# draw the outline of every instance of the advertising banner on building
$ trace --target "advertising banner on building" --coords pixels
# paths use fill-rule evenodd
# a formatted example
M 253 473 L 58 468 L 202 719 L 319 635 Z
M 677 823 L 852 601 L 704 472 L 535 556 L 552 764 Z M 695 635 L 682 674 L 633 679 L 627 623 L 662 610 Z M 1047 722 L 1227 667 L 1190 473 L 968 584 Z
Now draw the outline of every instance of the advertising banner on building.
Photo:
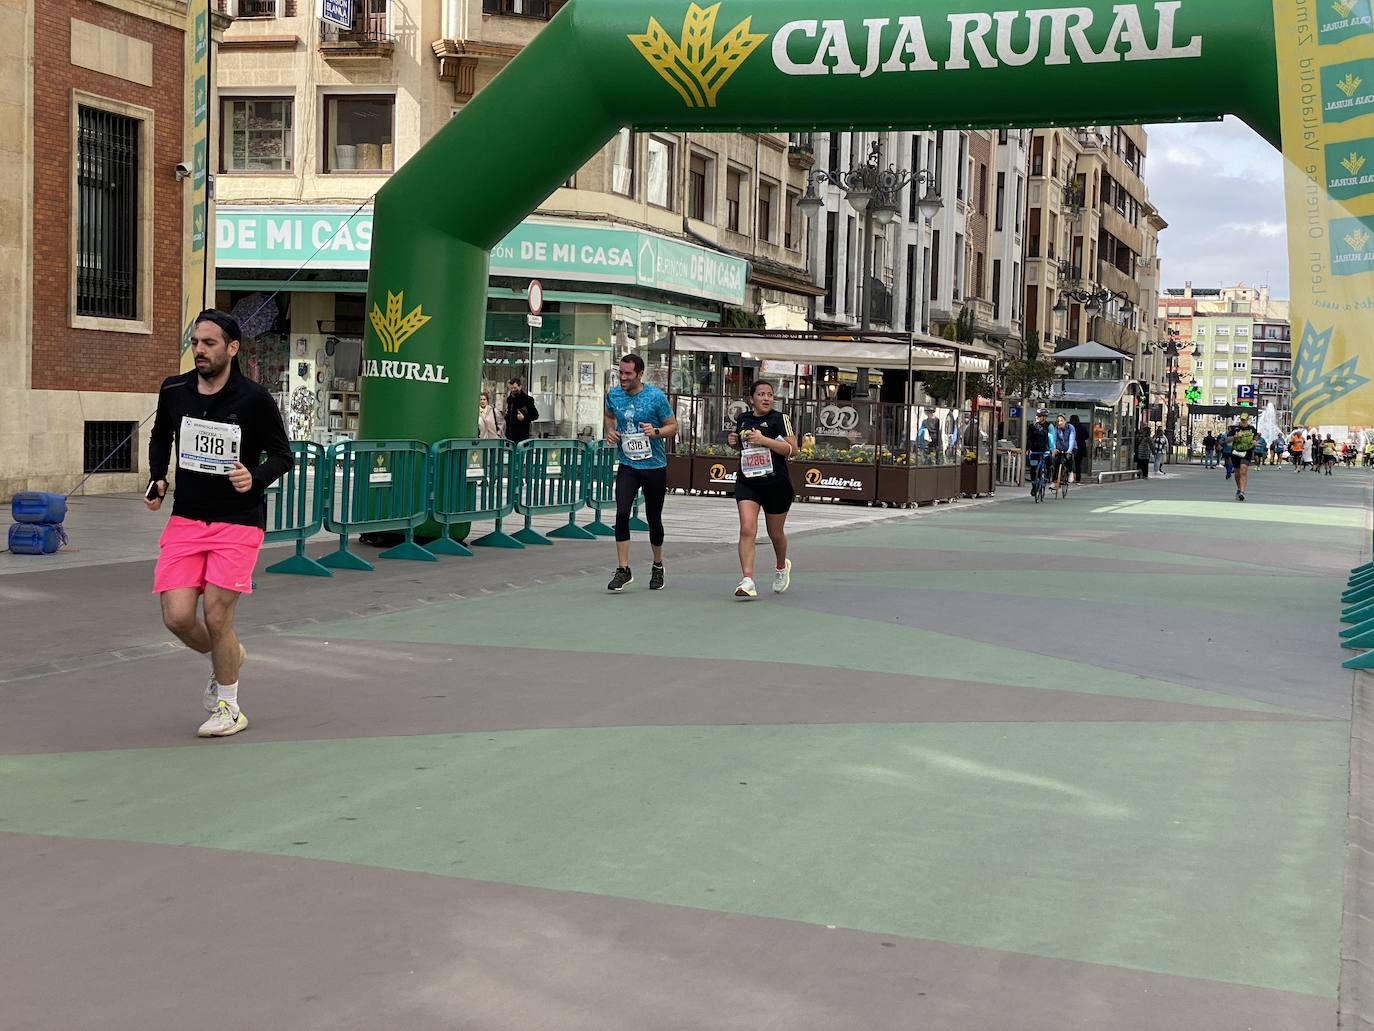
M 208 207 L 209 114 L 209 71 L 210 11 L 209 0 L 189 0 L 185 55 L 187 112 L 186 128 L 187 152 L 191 157 L 191 180 L 188 203 L 188 231 L 183 240 L 181 369 L 188 372 L 193 363 L 189 350 L 192 321 L 204 306 L 206 282 Z
M 1374 336 L 1370 335 L 1374 320 L 1374 21 L 1369 0 L 1275 0 L 1276 39 L 1288 216 L 1294 356 L 1292 378 L 1294 425 L 1374 425 Z

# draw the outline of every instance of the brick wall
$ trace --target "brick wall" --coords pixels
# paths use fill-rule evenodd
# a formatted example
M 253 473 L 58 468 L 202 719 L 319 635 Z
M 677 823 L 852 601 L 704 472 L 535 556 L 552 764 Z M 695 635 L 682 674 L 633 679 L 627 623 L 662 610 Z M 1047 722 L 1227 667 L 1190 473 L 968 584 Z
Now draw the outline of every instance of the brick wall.
M 184 184 L 176 182 L 172 169 L 184 157 L 184 33 L 176 29 L 88 0 L 44 0 L 36 5 L 34 33 L 34 173 L 32 386 L 36 389 L 136 392 L 154 390 L 161 378 L 178 372 L 179 360 Z M 72 329 L 69 288 L 72 157 L 71 97 L 73 88 L 154 111 L 151 169 L 154 185 L 152 336 Z M 70 21 L 72 17 L 152 44 L 154 57 L 152 87 L 71 65 Z

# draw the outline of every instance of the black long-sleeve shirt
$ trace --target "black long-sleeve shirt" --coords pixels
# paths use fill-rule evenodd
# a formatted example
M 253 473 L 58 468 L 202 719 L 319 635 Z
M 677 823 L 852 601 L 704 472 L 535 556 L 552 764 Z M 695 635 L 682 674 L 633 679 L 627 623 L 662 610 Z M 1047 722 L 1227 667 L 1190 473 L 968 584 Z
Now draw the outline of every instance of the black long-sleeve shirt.
M 270 394 L 260 385 L 241 374 L 234 363 L 227 383 L 214 394 L 201 394 L 198 389 L 199 374 L 193 371 L 169 378 L 163 382 L 149 444 L 148 465 L 151 480 L 166 480 L 174 444 L 179 445 L 183 417 L 239 425 L 241 434 L 240 461 L 252 472 L 253 484 L 247 492 L 236 492 L 228 477 L 178 467 L 172 514 L 193 520 L 265 527 L 264 490 L 293 467 L 293 458 L 281 415 Z

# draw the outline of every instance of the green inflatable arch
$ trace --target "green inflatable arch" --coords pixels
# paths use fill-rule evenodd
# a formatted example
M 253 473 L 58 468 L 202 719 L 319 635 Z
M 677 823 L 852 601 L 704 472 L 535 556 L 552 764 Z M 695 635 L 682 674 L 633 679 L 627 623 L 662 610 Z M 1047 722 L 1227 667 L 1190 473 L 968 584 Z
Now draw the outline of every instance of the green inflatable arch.
M 1102 124 L 1239 117 L 1277 147 L 1280 141 L 1274 10 L 1267 0 L 1166 0 L 980 11 L 938 0 L 727 0 L 702 6 L 683 0 L 572 0 L 498 76 L 390 180 L 376 199 L 365 346 L 361 437 L 437 439 L 472 435 L 483 345 L 489 251 L 563 181 L 594 155 L 620 128 L 730 131 L 835 128 L 879 130 Z

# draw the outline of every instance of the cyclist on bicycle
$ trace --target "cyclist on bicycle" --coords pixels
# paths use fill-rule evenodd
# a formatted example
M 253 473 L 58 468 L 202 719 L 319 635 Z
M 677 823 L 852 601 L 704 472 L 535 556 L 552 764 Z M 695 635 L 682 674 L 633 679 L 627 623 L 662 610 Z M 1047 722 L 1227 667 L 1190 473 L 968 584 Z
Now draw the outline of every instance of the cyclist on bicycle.
M 1061 476 L 1066 478 L 1073 468 L 1074 455 L 1077 443 L 1075 427 L 1067 422 L 1065 416 L 1061 414 L 1057 417 L 1056 422 L 1049 432 L 1049 449 L 1052 454 L 1052 472 L 1055 491 L 1060 490 Z
M 1036 417 L 1034 423 L 1027 426 L 1026 437 L 1026 448 L 1027 468 L 1031 473 L 1031 493 L 1035 493 L 1035 483 L 1041 464 L 1047 457 L 1050 447 L 1050 427 L 1048 421 L 1048 410 L 1041 408 L 1036 411 Z

